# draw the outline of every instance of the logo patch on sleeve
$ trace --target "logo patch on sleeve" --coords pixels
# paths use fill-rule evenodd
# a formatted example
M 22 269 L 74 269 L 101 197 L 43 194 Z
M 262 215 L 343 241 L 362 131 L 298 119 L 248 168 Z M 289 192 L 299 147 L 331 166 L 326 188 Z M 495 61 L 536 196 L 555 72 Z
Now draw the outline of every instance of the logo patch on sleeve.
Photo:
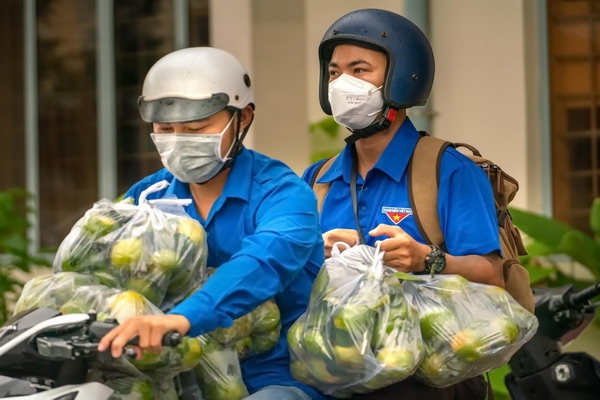
M 412 215 L 412 208 L 386 207 L 382 207 L 382 213 L 386 214 L 391 221 L 396 225 L 403 221 L 408 216 Z

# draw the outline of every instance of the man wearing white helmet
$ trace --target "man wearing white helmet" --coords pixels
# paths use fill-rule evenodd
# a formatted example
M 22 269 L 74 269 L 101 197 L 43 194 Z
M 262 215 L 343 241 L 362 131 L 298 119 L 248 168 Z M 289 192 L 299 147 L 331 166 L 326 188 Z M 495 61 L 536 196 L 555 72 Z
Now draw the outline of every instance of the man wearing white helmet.
M 445 240 L 442 248 L 428 245 L 413 214 L 408 179 L 409 162 L 420 135 L 407 116 L 406 108 L 426 104 L 434 79 L 434 57 L 429 41 L 416 25 L 396 13 L 378 9 L 360 9 L 342 16 L 327 29 L 319 46 L 320 78 L 319 98 L 323 111 L 349 130 L 345 148 L 335 159 L 319 161 L 308 168 L 302 177 L 309 183 L 330 185 L 322 203 L 320 219 L 327 256 L 336 242 L 344 242 L 352 246 L 360 242 L 373 246 L 380 242 L 385 264 L 400 271 L 415 273 L 460 274 L 469 280 L 503 287 L 502 263 L 493 195 L 488 179 L 479 167 L 455 149 L 448 147 L 441 158 L 438 205 L 439 216 Z M 368 394 L 355 394 L 352 399 L 430 399 L 465 400 L 486 398 L 486 384 L 481 376 L 444 388 L 433 388 L 410 378 Z
M 137 199 L 142 191 L 156 182 L 167 179 L 171 185 L 149 198 L 173 197 L 194 199 L 185 211 L 202 224 L 207 233 L 208 251 L 208 265 L 217 267 L 216 271 L 202 287 L 163 316 L 142 316 L 129 319 L 105 336 L 98 347 L 102 351 L 110 349 L 114 357 L 121 356 L 124 344 L 137 335 L 142 348 L 158 348 L 165 333 L 171 330 L 192 336 L 200 335 L 221 327 L 231 327 L 233 320 L 248 313 L 268 299 L 274 299 L 280 310 L 282 327 L 279 341 L 273 350 L 242 361 L 242 375 L 252 400 L 276 399 L 281 400 L 324 399 L 317 391 L 294 380 L 289 372 L 289 353 L 285 338 L 290 325 L 306 310 L 312 283 L 324 258 L 315 197 L 309 187 L 285 164 L 243 147 L 242 142 L 252 122 L 255 108 L 250 78 L 244 68 L 234 56 L 219 49 L 205 47 L 183 49 L 164 56 L 147 73 L 139 103 L 139 109 L 143 120 L 152 123 L 153 131 L 151 135 L 165 168 L 139 181 L 125 195 Z

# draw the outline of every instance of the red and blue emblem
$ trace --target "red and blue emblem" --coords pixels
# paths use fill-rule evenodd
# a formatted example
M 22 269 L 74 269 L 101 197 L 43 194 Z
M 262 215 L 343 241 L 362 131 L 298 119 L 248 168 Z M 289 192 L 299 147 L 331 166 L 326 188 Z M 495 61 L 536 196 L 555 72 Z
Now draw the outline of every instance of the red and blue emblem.
M 382 207 L 382 213 L 386 214 L 391 221 L 396 225 L 403 221 L 408 216 L 412 215 L 412 208 L 388 207 Z

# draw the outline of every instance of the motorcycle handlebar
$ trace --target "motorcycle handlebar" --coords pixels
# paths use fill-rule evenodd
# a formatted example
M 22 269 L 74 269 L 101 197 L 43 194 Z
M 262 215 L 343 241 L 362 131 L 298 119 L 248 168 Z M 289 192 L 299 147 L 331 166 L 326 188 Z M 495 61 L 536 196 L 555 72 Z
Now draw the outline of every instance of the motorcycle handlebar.
M 105 320 L 103 321 L 95 321 L 90 324 L 90 333 L 95 339 L 99 340 L 110 331 L 117 326 L 118 326 L 118 322 L 111 320 Z M 163 336 L 162 343 L 163 346 L 168 346 L 172 347 L 176 346 L 181 343 L 183 339 L 181 335 L 177 332 L 173 331 L 169 331 Z M 139 337 L 135 337 L 127 343 L 130 345 L 139 345 Z
M 564 302 L 571 308 L 578 308 L 586 304 L 588 301 L 597 296 L 600 295 L 600 282 L 597 283 L 584 289 L 578 292 L 572 293 L 568 293 L 565 295 Z

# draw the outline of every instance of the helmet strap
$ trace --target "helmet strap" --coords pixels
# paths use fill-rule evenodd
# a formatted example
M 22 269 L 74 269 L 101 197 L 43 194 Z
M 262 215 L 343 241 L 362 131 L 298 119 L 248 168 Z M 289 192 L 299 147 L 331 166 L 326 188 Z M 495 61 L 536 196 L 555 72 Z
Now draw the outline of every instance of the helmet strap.
M 364 138 L 369 137 L 379 132 L 388 128 L 395 119 L 397 111 L 397 109 L 386 105 L 382 113 L 382 117 L 378 120 L 374 122 L 370 125 L 364 128 L 355 130 L 351 130 L 352 134 L 345 138 L 345 142 L 349 144 L 354 144 L 358 140 Z

